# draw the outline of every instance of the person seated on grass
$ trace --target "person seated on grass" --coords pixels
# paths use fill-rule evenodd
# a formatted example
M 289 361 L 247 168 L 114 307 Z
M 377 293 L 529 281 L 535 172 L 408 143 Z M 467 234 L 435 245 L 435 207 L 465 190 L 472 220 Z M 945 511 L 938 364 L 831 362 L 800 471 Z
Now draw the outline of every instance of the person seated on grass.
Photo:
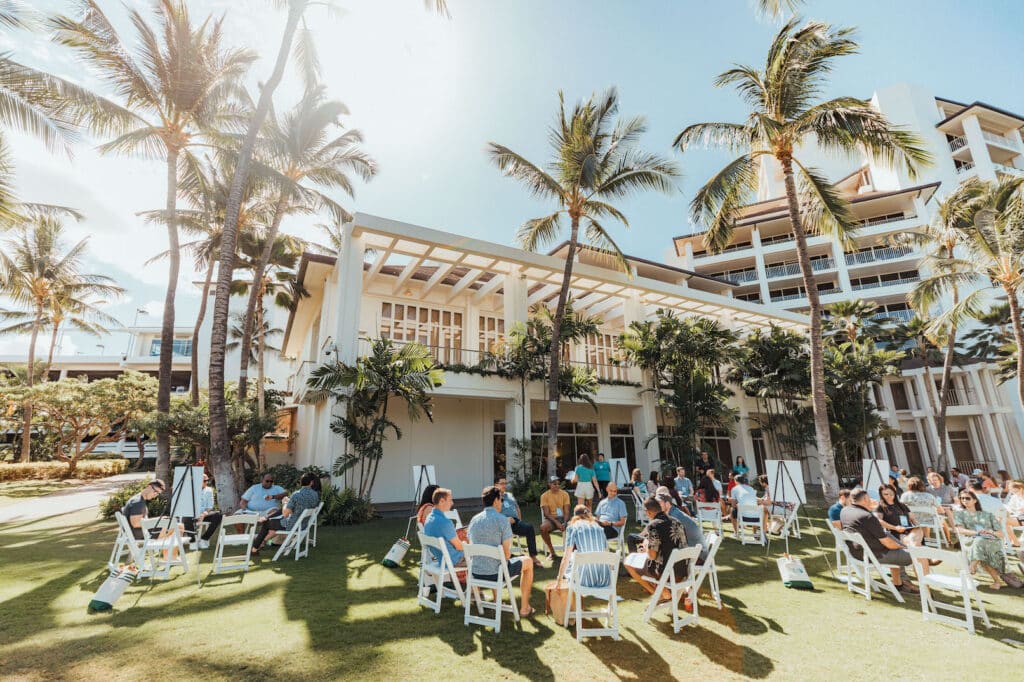
M 900 592 L 914 594 L 920 591 L 908 580 L 903 580 L 901 568 L 912 565 L 912 558 L 903 545 L 887 533 L 873 512 L 874 503 L 866 490 L 858 488 L 850 493 L 850 504 L 841 511 L 840 517 L 843 531 L 859 533 L 880 564 L 893 566 L 890 570 L 892 582 Z M 857 543 L 848 543 L 851 555 L 858 560 L 863 560 L 863 550 Z
M 646 539 L 640 546 L 638 552 L 629 554 L 624 562 L 628 573 L 648 594 L 654 594 L 658 585 L 644 578 L 648 577 L 656 581 L 660 581 L 672 551 L 677 548 L 685 548 L 687 541 L 685 531 L 679 523 L 669 518 L 662 510 L 661 503 L 653 496 L 644 501 L 644 509 L 649 521 L 644 531 Z M 677 580 L 686 579 L 688 567 L 687 562 L 677 562 L 674 567 L 674 574 Z M 666 590 L 659 598 L 670 599 L 672 595 Z
M 598 503 L 594 515 L 599 526 L 601 526 L 607 539 L 615 539 L 619 537 L 620 530 L 624 527 L 628 519 L 628 511 L 624 502 L 618 495 L 618 486 L 613 480 L 606 485 L 606 497 Z
M 198 545 L 200 549 L 208 549 L 209 541 L 218 530 L 223 517 L 222 512 L 214 511 L 215 501 L 214 489 L 209 485 L 209 475 L 203 472 L 203 486 L 197 517 L 184 517 L 182 520 L 185 530 L 189 537 L 198 539 Z M 201 538 L 197 538 L 197 525 L 205 521 L 207 526 Z
M 288 494 L 284 488 L 274 483 L 274 479 L 272 473 L 265 473 L 260 482 L 251 486 L 241 497 L 236 513 L 254 513 L 263 515 L 274 510 L 280 510 L 281 500 Z
M 573 555 L 577 552 L 601 552 L 608 551 L 607 539 L 604 530 L 596 521 L 585 505 L 577 505 L 574 509 L 565 534 L 565 550 L 558 571 L 558 583 L 573 570 Z M 609 586 L 611 579 L 610 571 L 607 566 L 590 565 L 581 569 L 583 573 L 580 577 L 580 584 L 584 587 L 598 588 Z
M 496 481 L 496 486 L 501 492 L 501 513 L 508 519 L 513 534 L 526 538 L 529 556 L 534 562 L 539 564 L 540 560 L 537 552 L 536 533 L 533 525 L 523 521 L 520 508 L 514 496 L 507 489 L 507 478 L 499 477 Z
M 534 610 L 529 604 L 533 581 L 534 561 L 520 557 L 511 558 L 511 542 L 513 534 L 509 519 L 501 511 L 503 506 L 502 499 L 504 494 L 498 486 L 490 486 L 482 490 L 482 499 L 484 510 L 473 517 L 468 525 L 468 537 L 470 543 L 502 548 L 510 577 L 521 575 L 520 591 L 521 595 L 520 615 L 526 617 L 534 614 Z M 479 558 L 474 561 L 474 576 L 482 580 L 497 581 L 500 564 L 496 560 L 488 558 Z
M 677 522 L 682 526 L 686 538 L 685 547 L 700 545 L 702 549 L 698 561 L 699 565 L 704 563 L 708 553 L 708 544 L 700 524 L 691 516 L 682 509 L 674 506 L 671 501 L 671 497 L 666 491 L 655 496 L 663 513 L 671 519 Z
M 840 516 L 842 509 L 849 505 L 850 501 L 850 489 L 843 488 L 839 490 L 838 501 L 828 508 L 827 515 L 828 519 L 831 525 L 837 529 L 842 530 L 842 524 L 840 520 Z
M 920 547 L 923 543 L 923 533 L 924 529 L 918 526 L 918 522 L 907 506 L 900 501 L 896 486 L 890 483 L 879 487 L 879 499 L 878 506 L 875 512 L 883 528 L 893 534 L 904 546 L 913 547 Z
M 452 509 L 453 505 L 452 490 L 436 487 L 432 494 L 431 505 L 432 509 L 424 525 L 422 533 L 427 536 L 444 540 L 448 553 L 453 565 L 457 567 L 465 565 L 463 553 L 464 545 L 456 530 L 452 521 L 444 514 Z M 441 565 L 442 557 L 440 550 L 431 547 L 430 550 L 436 562 Z
M 543 493 L 540 498 L 540 505 L 543 519 L 540 529 L 542 538 L 552 558 L 557 558 L 550 536 L 553 531 L 565 532 L 566 524 L 569 520 L 570 498 L 567 492 L 561 488 L 561 479 L 557 476 L 551 476 L 548 483 L 548 490 Z
M 281 530 L 290 531 L 301 514 L 307 509 L 316 509 L 320 501 L 320 496 L 314 489 L 314 474 L 308 472 L 303 474 L 300 479 L 301 488 L 286 499 L 283 511 L 273 509 L 267 515 L 260 518 L 261 525 L 253 544 L 252 554 L 257 555 L 270 534 Z
M 162 494 L 165 488 L 164 482 L 160 479 L 155 479 L 147 484 L 139 493 L 131 497 L 120 511 L 127 520 L 135 540 L 144 540 L 144 532 L 142 528 L 142 520 L 148 517 L 148 507 L 147 502 Z M 154 538 L 161 536 L 162 528 L 150 528 L 150 536 Z
M 730 519 L 735 534 L 738 535 L 739 531 L 738 516 L 738 510 L 740 506 L 759 506 L 766 507 L 771 505 L 771 501 L 767 496 L 763 499 L 759 499 L 756 492 L 749 484 L 746 476 L 741 476 L 736 479 L 738 484 L 734 487 L 729 500 L 731 507 Z M 756 522 L 758 518 L 744 516 L 745 522 Z M 762 512 L 767 514 L 767 508 Z
M 992 579 L 992 589 L 997 590 L 1001 588 L 1000 577 L 1009 587 L 1018 588 L 1024 585 L 1019 578 L 1006 572 L 1005 556 L 1002 550 L 1003 532 L 995 515 L 982 509 L 976 492 L 972 490 L 963 490 L 958 497 L 962 509 L 954 511 L 954 520 L 958 534 L 967 541 L 965 549 L 970 563 L 971 573 L 975 572 L 979 564 L 988 572 Z

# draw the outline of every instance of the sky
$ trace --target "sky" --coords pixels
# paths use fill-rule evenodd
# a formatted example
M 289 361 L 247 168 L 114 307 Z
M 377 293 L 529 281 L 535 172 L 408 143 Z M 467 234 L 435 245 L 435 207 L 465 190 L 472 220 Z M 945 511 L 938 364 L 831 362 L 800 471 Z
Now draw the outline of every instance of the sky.
M 342 11 L 334 16 L 319 6 L 307 11 L 307 24 L 316 37 L 328 95 L 345 103 L 351 111 L 343 125 L 363 131 L 366 151 L 377 160 L 381 172 L 369 183 L 356 182 L 356 198 L 336 196 L 347 208 L 510 245 L 521 222 L 552 211 L 491 165 L 484 148 L 488 141 L 504 143 L 540 165 L 548 161 L 547 130 L 555 118 L 560 88 L 570 102 L 615 85 L 619 90 L 622 115 L 646 115 L 649 128 L 640 146 L 675 159 L 683 173 L 672 196 L 645 194 L 622 203 L 631 229 L 615 228 L 614 236 L 625 253 L 663 260 L 671 249 L 671 237 L 691 231 L 687 207 L 695 191 L 729 159 L 721 152 L 696 150 L 680 154 L 669 147 L 674 136 L 687 125 L 702 121 L 742 121 L 745 111 L 735 91 L 714 88 L 713 77 L 736 62 L 759 67 L 778 24 L 756 18 L 753 0 L 633 0 L 449 0 L 451 19 L 428 12 L 420 0 L 340 0 Z M 1024 112 L 1024 43 L 1020 40 L 1024 3 L 1016 0 L 955 1 L 951 0 L 807 0 L 801 15 L 858 30 L 861 53 L 838 60 L 826 97 L 848 95 L 868 98 L 876 89 L 905 81 L 924 86 L 944 98 L 968 102 L 978 100 L 1015 112 Z M 166 230 L 143 222 L 136 213 L 163 206 L 164 168 L 160 161 L 99 155 L 88 138 L 70 156 L 50 153 L 36 140 L 10 133 L 18 194 L 23 200 L 69 205 L 85 213 L 84 221 L 69 225 L 69 242 L 89 237 L 86 271 L 110 275 L 128 292 L 106 310 L 126 324 L 160 324 L 167 274 L 166 263 L 146 261 L 166 249 Z M 251 88 L 269 75 L 285 17 L 264 0 L 189 0 L 192 17 L 223 16 L 228 43 L 255 49 L 261 56 L 249 75 Z M 0 32 L 0 52 L 107 94 L 107 86 L 75 57 L 41 33 Z M 176 324 L 191 326 L 199 304 L 198 276 L 185 260 L 180 281 Z M 59 351 L 63 354 L 117 353 L 127 336 L 100 339 L 68 333 Z M 125 5 L 150 13 L 150 0 L 97 0 L 128 43 L 134 40 Z M 300 97 L 300 79 L 291 71 L 274 100 L 281 111 Z M 75 12 L 72 0 L 34 0 L 28 4 L 48 13 Z M 283 230 L 308 238 L 317 237 L 311 219 L 286 220 Z M 26 339 L 0 336 L 0 354 L 25 352 Z

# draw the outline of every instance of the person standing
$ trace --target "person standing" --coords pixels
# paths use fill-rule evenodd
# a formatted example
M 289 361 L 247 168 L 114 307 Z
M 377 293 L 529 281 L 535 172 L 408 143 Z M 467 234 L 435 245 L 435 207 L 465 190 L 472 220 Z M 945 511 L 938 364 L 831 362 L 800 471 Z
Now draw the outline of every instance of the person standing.
M 595 493 L 595 487 L 596 473 L 592 466 L 588 455 L 585 454 L 580 456 L 576 467 L 573 474 L 573 482 L 575 486 L 575 494 L 577 499 L 577 503 L 586 506 L 588 510 L 592 508 L 592 504 Z
M 706 451 L 700 451 L 700 457 L 696 466 L 696 471 L 698 480 L 704 476 L 705 472 L 709 469 L 713 469 L 714 465 Z
M 611 479 L 610 463 L 605 458 L 604 453 L 598 453 L 593 467 L 595 472 L 599 491 L 599 497 L 603 498 L 606 494 L 606 489 Z
M 500 511 L 508 520 L 513 534 L 525 538 L 530 558 L 536 563 L 540 564 L 536 542 L 536 532 L 532 525 L 522 520 L 520 508 L 515 498 L 507 489 L 507 479 L 502 477 L 496 480 L 496 486 L 501 494 L 501 504 Z
M 739 476 L 746 476 L 749 471 L 749 467 L 746 465 L 744 456 L 738 456 L 734 465 L 732 468 L 732 474 Z
M 559 476 L 551 476 L 548 483 L 548 490 L 541 495 L 540 502 L 543 520 L 540 529 L 543 540 L 550 554 L 553 558 L 557 557 L 550 536 L 551 532 L 556 530 L 564 534 L 569 515 L 570 499 L 568 493 L 561 488 L 561 482 Z
M 599 502 L 594 515 L 598 523 L 603 529 L 607 539 L 617 539 L 628 519 L 628 512 L 624 501 L 618 497 L 618 488 L 614 482 L 609 482 L 607 488 L 607 497 Z

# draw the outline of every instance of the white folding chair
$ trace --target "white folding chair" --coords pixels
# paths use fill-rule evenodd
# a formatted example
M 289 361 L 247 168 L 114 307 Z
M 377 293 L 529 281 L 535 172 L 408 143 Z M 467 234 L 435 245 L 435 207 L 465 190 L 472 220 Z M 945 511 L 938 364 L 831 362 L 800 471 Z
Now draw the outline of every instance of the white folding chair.
M 766 539 L 762 508 L 758 505 L 740 505 L 737 509 L 737 538 L 743 544 L 755 544 L 763 546 L 766 544 Z
M 512 580 L 508 570 L 508 564 L 502 547 L 470 543 L 465 546 L 464 554 L 467 565 L 467 580 L 465 590 L 464 611 L 464 625 L 476 624 L 493 627 L 496 634 L 500 632 L 502 612 L 512 612 L 515 621 L 519 621 L 520 617 L 513 591 Z M 482 558 L 496 560 L 498 564 L 497 580 L 487 580 L 474 576 L 474 562 Z M 494 590 L 494 601 L 486 601 L 481 590 Z M 493 617 L 488 618 L 483 615 L 485 608 L 494 611 Z M 475 599 L 479 615 L 474 615 L 471 611 Z M 509 601 L 505 602 L 503 595 L 507 589 Z
M 782 508 L 783 525 L 778 533 L 781 538 L 790 537 L 801 538 L 801 532 L 798 513 L 800 506 L 800 502 L 795 502 L 790 506 L 776 505 Z
M 619 639 L 617 600 L 617 593 L 616 589 L 620 556 L 617 552 L 604 552 L 575 552 L 572 557 L 572 570 L 570 574 L 566 605 L 562 625 L 567 628 L 570 616 L 575 619 L 577 641 L 582 641 L 585 636 L 611 636 L 615 641 Z M 586 587 L 581 582 L 587 567 L 605 567 L 609 575 L 609 583 L 601 587 Z M 606 601 L 606 608 L 598 610 L 584 611 L 582 603 L 584 598 L 594 598 Z M 585 618 L 593 618 L 604 619 L 604 628 L 587 628 L 582 625 Z
M 421 557 L 417 596 L 419 604 L 432 609 L 435 613 L 439 614 L 444 597 L 464 602 L 465 598 L 458 576 L 447 549 L 447 544 L 443 539 L 425 535 L 421 531 L 418 535 L 421 548 Z M 437 560 L 431 548 L 438 550 L 442 560 Z M 433 599 L 429 598 L 431 586 L 435 590 Z
M 452 521 L 456 529 L 462 528 L 463 524 L 459 513 L 455 508 L 447 512 L 444 512 L 445 517 Z
M 702 526 L 706 523 L 710 523 L 713 529 L 720 535 L 723 533 L 723 527 L 722 510 L 719 503 L 698 502 L 696 505 L 698 520 Z
M 617 527 L 617 537 L 607 540 L 607 542 L 609 549 L 614 548 L 620 556 L 624 556 L 628 553 L 625 533 L 626 523 L 621 526 Z
M 836 530 L 843 541 L 842 545 L 850 572 L 857 577 L 857 581 L 850 580 L 846 583 L 849 591 L 860 594 L 870 601 L 874 590 L 880 591 L 885 590 L 891 593 L 898 602 L 904 603 L 904 599 L 892 581 L 889 573 L 889 569 L 900 567 L 880 563 L 860 533 L 851 532 L 842 530 Z M 862 548 L 862 559 L 854 557 L 848 546 L 849 541 L 858 545 Z M 880 579 L 876 581 L 872 576 L 873 571 Z
M 943 530 L 941 518 L 934 507 L 923 505 L 912 505 L 908 507 L 910 512 L 913 516 L 917 526 L 924 528 L 927 532 L 925 533 L 924 540 L 925 545 L 939 549 L 941 549 L 945 543 L 945 538 Z
M 969 573 L 967 560 L 961 552 L 923 547 L 911 547 L 907 549 L 915 562 L 926 562 L 930 560 L 939 560 L 943 562 L 941 572 L 933 567 L 927 575 L 918 570 L 922 615 L 924 621 L 932 620 L 966 628 L 970 634 L 975 634 L 974 615 L 980 616 L 986 628 L 991 626 L 978 590 L 978 584 Z M 963 602 L 963 606 L 936 600 L 932 590 L 942 590 L 959 593 Z M 963 618 L 956 618 L 940 613 L 940 610 L 960 614 Z M 976 601 L 977 609 L 973 608 Z
M 251 514 L 238 514 L 223 518 L 218 534 L 212 573 L 217 574 L 228 571 L 241 570 L 246 573 L 250 565 L 252 548 L 258 525 L 258 517 Z M 239 554 L 225 555 L 225 548 L 242 548 Z M 240 525 L 244 527 L 240 533 L 235 527 Z
M 643 580 L 656 583 L 656 588 L 650 599 L 644 615 L 644 622 L 649 623 L 656 610 L 663 608 L 671 608 L 673 630 L 677 634 L 684 625 L 695 624 L 699 618 L 696 590 L 697 569 L 696 562 L 702 548 L 698 545 L 681 549 L 674 549 L 666 562 L 660 581 L 644 575 Z M 688 563 L 687 578 L 680 580 L 675 577 L 675 565 L 680 562 Z M 686 593 L 690 593 L 693 612 L 689 614 L 679 606 L 679 600 Z M 659 604 L 659 600 L 667 589 L 671 596 L 670 601 Z
M 161 578 L 167 579 L 173 566 L 181 566 L 186 573 L 189 571 L 184 545 L 178 525 L 172 522 L 169 535 L 161 538 L 150 538 L 150 530 L 161 522 L 160 518 L 142 519 L 143 539 L 135 539 L 128 520 L 118 511 L 115 515 L 121 534 L 128 540 L 124 544 L 133 562 L 139 569 L 139 577 Z
M 130 535 L 126 536 L 124 531 L 121 526 L 120 520 L 118 520 L 118 532 L 108 563 L 108 569 L 113 573 L 117 573 L 120 569 L 120 564 L 125 563 L 130 563 L 134 558 L 130 545 L 134 541 L 134 536 Z M 115 518 L 121 513 L 115 512 Z
M 717 567 L 715 560 L 717 552 L 722 543 L 723 536 L 711 532 L 705 535 L 707 556 L 703 564 L 697 566 L 697 575 L 694 581 L 695 582 L 693 601 L 696 602 L 697 596 L 703 583 L 707 581 L 711 595 L 719 611 L 723 608 L 719 586 Z
M 839 581 L 844 583 L 857 580 L 847 560 L 849 552 L 840 530 L 836 528 L 828 521 L 828 528 L 833 535 L 836 566 L 836 577 Z
M 317 544 L 317 540 L 319 520 L 319 516 L 325 503 L 320 502 L 312 516 L 310 532 L 309 531 L 310 544 L 315 548 Z
M 1010 526 L 1010 511 L 1006 509 L 1002 509 L 996 512 L 996 517 L 1003 533 L 1002 546 L 1003 553 L 1006 560 L 1012 560 L 1020 558 L 1021 547 L 1013 545 L 1013 539 L 1016 537 L 1019 543 L 1024 537 L 1024 529 L 1020 526 Z
M 294 552 L 294 559 L 297 560 L 308 555 L 310 546 L 309 537 L 313 508 L 306 508 L 299 516 L 296 521 L 283 537 L 282 541 L 272 559 L 273 562 Z
M 644 509 L 644 501 L 639 492 L 639 491 L 634 488 L 631 492 L 634 504 L 636 521 L 641 527 L 645 527 L 649 522 Z

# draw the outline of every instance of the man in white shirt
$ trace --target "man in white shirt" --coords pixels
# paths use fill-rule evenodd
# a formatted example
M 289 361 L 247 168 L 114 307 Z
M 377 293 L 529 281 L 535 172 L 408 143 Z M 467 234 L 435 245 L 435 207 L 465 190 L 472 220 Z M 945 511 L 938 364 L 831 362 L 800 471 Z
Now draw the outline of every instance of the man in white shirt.
M 275 509 L 279 510 L 281 506 L 281 501 L 287 494 L 284 488 L 274 484 L 273 474 L 267 473 L 262 476 L 261 482 L 253 485 L 243 494 L 240 500 L 240 506 L 236 513 L 255 513 L 263 515 L 270 511 Z
M 737 512 L 740 506 L 764 506 L 771 503 L 767 497 L 763 500 L 758 498 L 756 492 L 749 484 L 746 476 L 740 476 L 735 479 L 737 483 L 731 492 L 729 498 L 730 503 L 732 507 L 731 514 L 731 522 L 735 533 L 738 533 L 738 529 Z M 756 521 L 757 517 L 750 517 L 744 516 L 745 520 L 752 521 Z

